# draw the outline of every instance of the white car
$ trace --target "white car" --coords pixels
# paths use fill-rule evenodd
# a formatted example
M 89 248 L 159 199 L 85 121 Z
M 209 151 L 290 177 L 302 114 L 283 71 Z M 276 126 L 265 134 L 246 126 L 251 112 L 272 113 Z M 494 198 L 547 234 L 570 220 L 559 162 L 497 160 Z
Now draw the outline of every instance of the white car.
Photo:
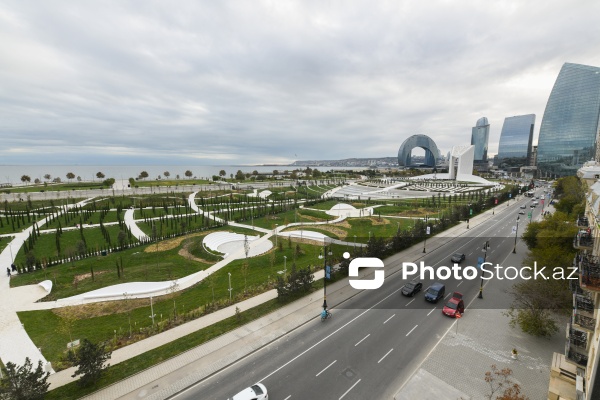
M 257 383 L 249 387 L 234 395 L 232 400 L 268 400 L 268 395 L 266 387 L 262 383 Z

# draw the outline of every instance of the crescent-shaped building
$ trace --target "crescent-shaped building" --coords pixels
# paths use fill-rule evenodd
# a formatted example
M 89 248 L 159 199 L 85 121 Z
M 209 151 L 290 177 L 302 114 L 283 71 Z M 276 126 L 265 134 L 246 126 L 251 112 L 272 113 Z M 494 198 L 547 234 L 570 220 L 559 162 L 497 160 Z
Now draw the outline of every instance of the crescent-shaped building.
M 436 144 L 431 138 L 425 135 L 417 134 L 419 135 L 412 135 L 403 142 L 398 151 L 398 160 L 399 166 L 407 167 L 412 165 L 411 158 L 413 148 L 418 147 L 425 150 L 425 164 L 428 166 L 435 167 L 438 158 L 440 153 Z

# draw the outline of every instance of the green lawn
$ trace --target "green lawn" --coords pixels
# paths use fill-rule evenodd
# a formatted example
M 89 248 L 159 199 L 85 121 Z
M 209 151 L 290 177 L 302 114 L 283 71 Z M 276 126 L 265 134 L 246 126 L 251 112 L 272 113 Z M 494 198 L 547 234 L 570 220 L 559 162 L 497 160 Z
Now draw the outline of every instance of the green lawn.
M 44 184 L 33 184 L 10 188 L 4 188 L 0 189 L 3 193 L 19 193 L 42 192 L 53 192 L 75 190 L 100 189 L 103 188 L 108 189 L 101 181 L 97 182 L 77 182 L 54 184 L 54 183 L 46 185 Z

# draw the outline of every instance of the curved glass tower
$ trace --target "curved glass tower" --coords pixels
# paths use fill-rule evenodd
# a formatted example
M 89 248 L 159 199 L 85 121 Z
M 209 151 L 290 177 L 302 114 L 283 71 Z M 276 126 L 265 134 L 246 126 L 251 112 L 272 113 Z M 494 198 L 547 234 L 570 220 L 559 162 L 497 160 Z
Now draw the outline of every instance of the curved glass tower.
M 471 145 L 475 145 L 474 154 L 474 162 L 487 162 L 488 141 L 489 137 L 489 132 L 490 126 L 486 117 L 482 117 L 477 121 L 476 126 L 472 128 Z
M 532 143 L 535 120 L 535 114 L 524 115 L 509 117 L 505 118 L 502 129 L 499 143 L 498 158 L 498 164 L 502 167 L 519 167 L 528 165 L 531 158 Z
M 600 117 L 600 68 L 577 64 L 565 63 L 561 69 L 548 100 L 541 125 L 538 143 L 537 156 L 538 169 L 542 176 L 554 175 L 559 176 L 574 175 L 583 163 L 594 158 Z
M 404 141 L 400 147 L 398 153 L 398 162 L 400 166 L 408 166 L 412 165 L 412 149 L 419 147 L 425 149 L 425 165 L 435 167 L 437 161 L 440 157 L 440 154 L 436 144 L 431 138 L 425 135 L 417 134 L 419 135 L 413 135 Z

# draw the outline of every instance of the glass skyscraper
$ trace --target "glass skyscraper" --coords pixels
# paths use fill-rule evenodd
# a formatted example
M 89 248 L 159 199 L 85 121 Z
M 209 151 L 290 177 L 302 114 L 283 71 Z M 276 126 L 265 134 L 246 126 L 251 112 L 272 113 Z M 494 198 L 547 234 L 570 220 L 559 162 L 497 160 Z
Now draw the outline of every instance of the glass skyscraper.
M 498 165 L 502 168 L 519 167 L 528 165 L 531 158 L 532 143 L 535 120 L 535 114 L 524 115 L 509 117 L 505 118 L 502 129 L 499 143 L 498 156 Z
M 583 163 L 594 158 L 600 117 L 600 68 L 596 67 L 569 63 L 565 63 L 561 69 L 548 100 L 542 121 L 538 143 L 537 156 L 538 169 L 542 176 L 553 175 L 559 176 L 574 175 Z
M 489 132 L 490 126 L 486 117 L 482 117 L 477 121 L 476 126 L 472 128 L 471 145 L 475 145 L 474 154 L 474 162 L 487 162 L 488 141 L 489 137 Z

